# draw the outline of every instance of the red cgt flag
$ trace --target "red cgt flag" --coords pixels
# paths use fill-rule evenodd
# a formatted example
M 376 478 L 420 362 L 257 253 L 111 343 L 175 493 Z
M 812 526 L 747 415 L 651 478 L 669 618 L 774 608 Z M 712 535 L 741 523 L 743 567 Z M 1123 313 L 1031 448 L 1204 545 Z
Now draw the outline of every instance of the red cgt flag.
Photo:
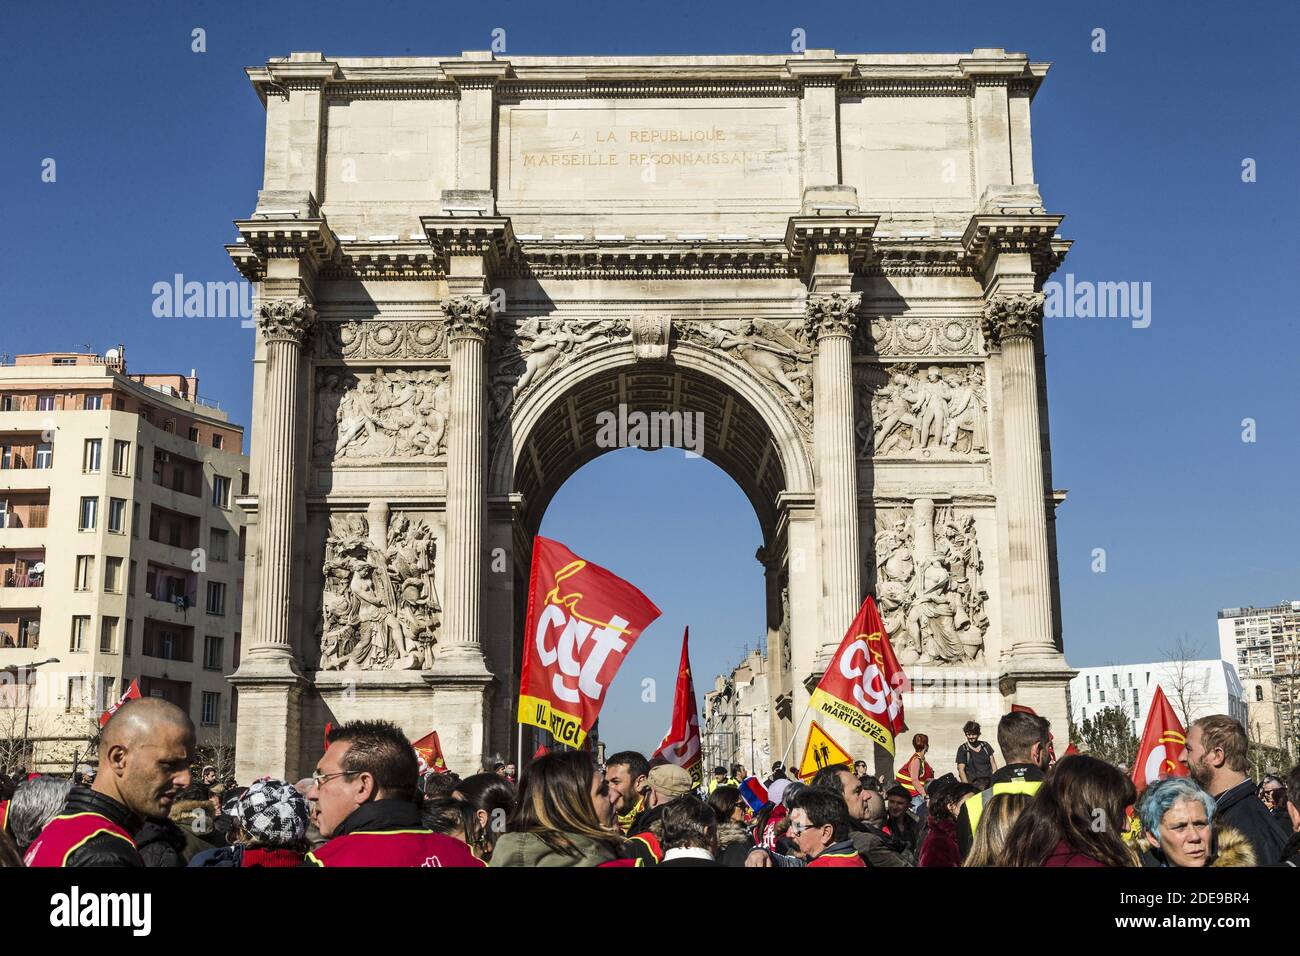
M 432 731 L 412 744 L 417 756 L 421 775 L 429 772 L 440 773 L 447 773 L 448 771 L 437 731 Z
M 1186 776 L 1188 771 L 1179 759 L 1186 745 L 1186 733 L 1158 683 L 1150 708 L 1145 728 L 1133 767 L 1132 778 L 1139 794 L 1150 784 L 1165 777 L 1174 776 Z
M 684 632 L 670 728 L 651 759 L 662 758 L 690 772 L 693 784 L 697 786 L 702 782 L 703 777 L 701 741 L 697 706 L 689 660 L 688 646 L 689 627 Z
M 869 736 L 892 755 L 895 751 L 895 737 L 906 730 L 901 693 L 909 688 L 906 676 L 896 658 L 872 597 L 868 594 L 831 660 L 825 674 L 811 696 L 809 706 L 815 712 L 835 719 Z
M 610 572 L 580 558 L 558 542 L 540 537 L 535 538 L 525 628 L 518 722 L 545 728 L 558 742 L 580 749 L 597 717 L 607 689 L 639 634 L 661 614 L 658 608 L 635 587 Z
M 107 710 L 102 713 L 99 719 L 99 725 L 102 729 L 112 716 L 127 700 L 138 699 L 142 696 L 137 679 L 133 679 L 128 688 L 120 698 L 112 705 Z

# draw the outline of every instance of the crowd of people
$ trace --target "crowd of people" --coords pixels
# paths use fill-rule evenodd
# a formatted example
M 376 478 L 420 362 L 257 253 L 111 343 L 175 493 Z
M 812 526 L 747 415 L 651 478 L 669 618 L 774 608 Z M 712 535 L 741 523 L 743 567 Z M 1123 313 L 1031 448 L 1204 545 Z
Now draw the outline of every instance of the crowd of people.
M 1255 783 L 1248 774 L 1246 733 L 1237 721 L 1219 714 L 1193 722 L 1183 758 L 1189 775 L 1161 778 L 1138 795 L 1127 773 L 1083 753 L 1054 759 L 1049 722 L 1026 711 L 1006 714 L 997 725 L 998 756 L 972 721 L 956 758 L 956 772 L 935 777 L 923 733 L 893 779 L 872 776 L 863 762 L 822 767 L 807 783 L 793 780 L 779 762 L 762 781 L 738 766 L 716 768 L 700 785 L 686 769 L 630 750 L 612 754 L 599 767 L 587 751 L 570 750 L 537 756 L 515 780 L 514 766 L 499 762 L 472 776 L 424 771 L 405 733 L 386 721 L 359 721 L 333 727 L 313 775 L 296 783 L 264 778 L 243 787 L 218 779 L 215 767 L 193 768 L 195 729 L 184 711 L 158 698 L 126 702 L 104 727 L 97 770 L 80 781 L 40 774 L 14 782 L 0 777 L 0 866 L 236 867 L 361 866 L 525 867 L 614 866 L 721 867 L 1167 867 L 1300 865 L 1300 807 L 1287 794 L 1300 794 L 1300 769 Z

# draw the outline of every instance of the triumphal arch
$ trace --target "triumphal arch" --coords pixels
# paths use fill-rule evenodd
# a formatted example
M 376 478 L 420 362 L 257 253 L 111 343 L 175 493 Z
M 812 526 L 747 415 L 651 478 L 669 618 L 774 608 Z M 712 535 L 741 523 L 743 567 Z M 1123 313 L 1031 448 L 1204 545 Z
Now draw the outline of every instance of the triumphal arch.
M 704 454 L 730 474 L 752 502 L 762 528 L 774 752 L 799 741 L 809 695 L 865 593 L 872 592 L 912 684 L 905 698 L 909 728 L 926 732 L 945 763 L 969 717 L 990 725 L 1014 703 L 1034 707 L 1064 733 L 1068 670 L 1061 648 L 1054 520 L 1042 344 L 1043 284 L 1068 251 L 1033 177 L 1029 107 L 1048 67 L 997 48 L 959 54 L 853 55 L 818 49 L 791 56 L 507 57 L 472 51 L 456 57 L 336 58 L 301 52 L 247 70 L 266 111 L 264 185 L 228 253 L 256 290 L 252 483 L 240 503 L 251 519 L 239 670 L 238 776 L 302 777 L 318 760 L 325 723 L 367 716 L 397 720 L 414 739 L 436 728 L 453 769 L 473 773 L 485 753 L 511 754 L 530 546 L 547 503 L 570 474 L 602 452 L 597 417 L 617 411 L 701 413 Z M 843 729 L 840 741 L 867 759 L 887 757 Z

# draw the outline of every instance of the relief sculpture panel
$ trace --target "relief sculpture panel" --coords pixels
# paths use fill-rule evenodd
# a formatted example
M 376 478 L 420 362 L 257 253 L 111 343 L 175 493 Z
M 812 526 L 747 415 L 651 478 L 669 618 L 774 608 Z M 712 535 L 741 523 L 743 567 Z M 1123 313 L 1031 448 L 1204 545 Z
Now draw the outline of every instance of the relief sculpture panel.
M 445 457 L 451 391 L 448 373 L 440 370 L 387 370 L 380 368 L 370 373 L 341 370 L 318 370 L 313 456 L 341 466 L 370 464 L 381 461 L 433 461 Z

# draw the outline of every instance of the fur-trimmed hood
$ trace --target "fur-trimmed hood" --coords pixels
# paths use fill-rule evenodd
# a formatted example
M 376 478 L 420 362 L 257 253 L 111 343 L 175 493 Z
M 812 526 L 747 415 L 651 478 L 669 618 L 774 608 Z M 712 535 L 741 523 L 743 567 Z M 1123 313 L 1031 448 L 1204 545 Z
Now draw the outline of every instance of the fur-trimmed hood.
M 1214 854 L 1209 867 L 1252 867 L 1257 865 L 1256 854 L 1250 841 L 1238 830 L 1230 826 L 1223 825 L 1214 827 Z
M 750 844 L 754 843 L 748 831 L 743 825 L 729 821 L 720 824 L 717 828 L 717 841 L 720 849 L 735 844 Z

